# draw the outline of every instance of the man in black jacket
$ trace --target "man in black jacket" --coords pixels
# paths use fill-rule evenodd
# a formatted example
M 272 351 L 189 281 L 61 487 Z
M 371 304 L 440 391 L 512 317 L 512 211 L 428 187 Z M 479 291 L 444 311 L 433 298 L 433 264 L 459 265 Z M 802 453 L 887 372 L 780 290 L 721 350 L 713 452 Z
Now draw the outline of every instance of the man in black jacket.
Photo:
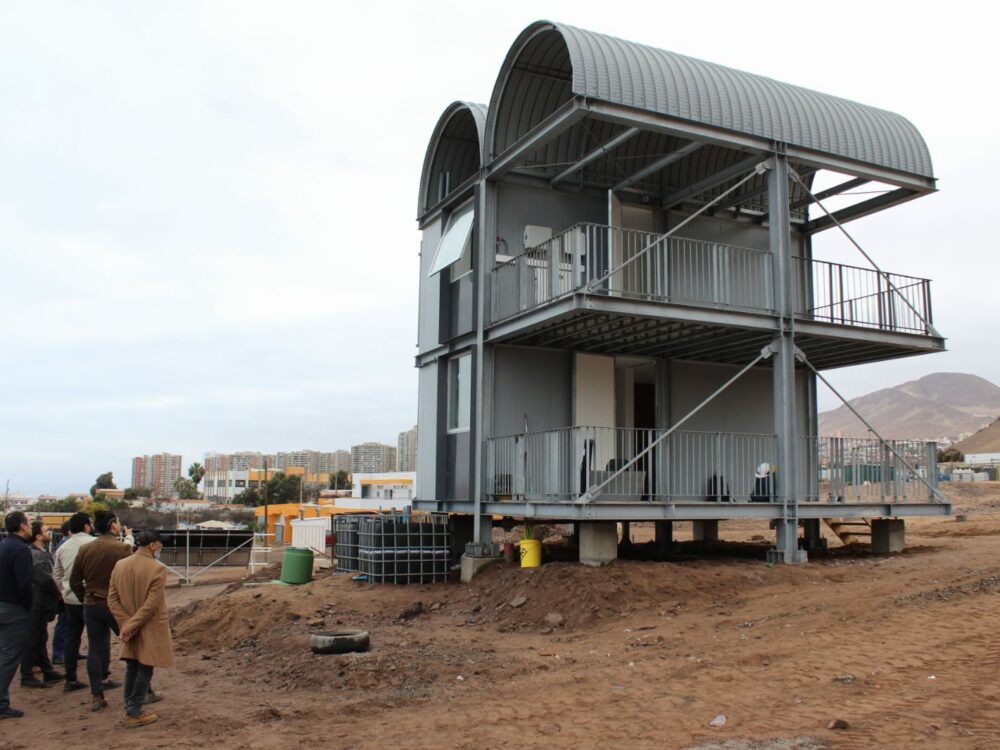
M 5 518 L 4 524 L 7 536 L 0 544 L 0 719 L 23 717 L 23 712 L 11 707 L 9 701 L 9 687 L 21 658 L 27 636 L 33 599 L 32 588 L 32 558 L 28 543 L 30 539 L 30 525 L 26 514 L 20 511 L 9 513 Z
M 31 525 L 31 552 L 33 564 L 32 583 L 33 598 L 27 643 L 21 662 L 21 686 L 29 688 L 46 688 L 62 680 L 63 675 L 54 669 L 47 653 L 48 625 L 58 613 L 62 598 L 53 576 L 53 560 L 46 546 L 52 540 L 48 527 L 40 521 L 34 521 Z M 33 673 L 34 666 L 41 667 L 43 680 L 36 678 Z

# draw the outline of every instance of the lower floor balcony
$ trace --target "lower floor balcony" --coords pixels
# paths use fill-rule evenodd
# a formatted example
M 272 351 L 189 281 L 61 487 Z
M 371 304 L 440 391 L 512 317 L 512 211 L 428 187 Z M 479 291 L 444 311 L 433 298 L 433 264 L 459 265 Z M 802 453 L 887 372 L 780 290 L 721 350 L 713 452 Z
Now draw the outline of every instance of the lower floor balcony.
M 665 430 L 583 426 L 488 438 L 484 450 L 486 495 L 481 511 L 503 515 L 557 518 L 679 519 L 690 518 L 775 518 L 788 511 L 775 492 L 783 467 L 778 463 L 777 436 L 768 434 L 676 431 L 664 437 Z M 923 441 L 862 439 L 803 436 L 796 439 L 796 490 L 790 499 L 799 517 L 948 515 L 951 507 L 937 491 L 936 443 Z M 450 503 L 447 509 L 461 511 L 463 503 Z

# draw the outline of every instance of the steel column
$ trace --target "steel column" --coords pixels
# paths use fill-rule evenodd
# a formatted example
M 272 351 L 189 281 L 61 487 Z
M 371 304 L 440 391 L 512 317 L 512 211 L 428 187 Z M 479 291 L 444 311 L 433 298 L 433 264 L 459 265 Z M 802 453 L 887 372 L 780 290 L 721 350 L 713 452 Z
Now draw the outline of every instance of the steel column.
M 773 365 L 774 421 L 777 444 L 778 465 L 775 477 L 775 495 L 783 510 L 783 517 L 778 521 L 777 548 L 772 556 L 786 563 L 804 562 L 807 555 L 798 549 L 797 449 L 794 327 L 793 280 L 794 271 L 789 204 L 789 169 L 788 160 L 782 145 L 778 143 L 768 176 L 769 232 L 777 310 L 780 316 L 781 330 L 771 346 L 775 355 Z

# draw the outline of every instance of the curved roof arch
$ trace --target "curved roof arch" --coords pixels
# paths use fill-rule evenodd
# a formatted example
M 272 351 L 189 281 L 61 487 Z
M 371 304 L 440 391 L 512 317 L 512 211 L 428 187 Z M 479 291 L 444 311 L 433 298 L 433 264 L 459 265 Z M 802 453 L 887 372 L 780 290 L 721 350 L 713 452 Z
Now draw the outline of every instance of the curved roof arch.
M 456 101 L 449 105 L 441 115 L 435 127 L 426 150 L 421 176 L 418 204 L 418 215 L 422 215 L 449 193 L 479 171 L 483 165 L 483 160 L 487 115 L 487 105 L 460 101 Z
M 629 107 L 722 130 L 783 143 L 924 178 L 934 177 L 928 148 L 916 128 L 901 115 L 705 61 L 557 23 L 539 20 L 525 29 L 512 46 L 502 66 L 491 99 L 486 136 L 490 158 L 501 153 L 573 97 L 583 97 Z

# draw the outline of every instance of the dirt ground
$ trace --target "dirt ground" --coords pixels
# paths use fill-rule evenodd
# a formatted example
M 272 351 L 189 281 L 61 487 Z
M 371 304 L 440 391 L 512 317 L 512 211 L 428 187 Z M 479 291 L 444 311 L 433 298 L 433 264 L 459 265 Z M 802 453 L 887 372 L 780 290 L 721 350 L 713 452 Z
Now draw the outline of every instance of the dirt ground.
M 120 695 L 110 694 L 112 709 L 90 714 L 87 694 L 12 689 L 12 704 L 27 711 L 27 718 L 0 726 L 0 746 L 12 748 L 60 747 L 107 748 L 134 742 L 168 747 L 277 749 L 299 746 L 345 748 L 677 748 L 705 750 L 810 750 L 814 748 L 1000 748 L 1000 484 L 944 487 L 966 519 L 908 520 L 906 552 L 889 557 L 871 556 L 864 547 L 844 549 L 831 534 L 830 550 L 802 566 L 767 566 L 763 559 L 770 533 L 765 522 L 725 522 L 719 531 L 727 543 L 708 551 L 683 541 L 686 524 L 677 524 L 678 554 L 667 562 L 621 560 L 600 570 L 558 561 L 530 571 L 501 564 L 467 585 L 371 586 L 322 570 L 312 583 L 297 587 L 219 582 L 169 589 L 177 662 L 172 670 L 158 670 L 153 681 L 165 699 L 154 707 L 161 721 L 133 732 L 120 728 Z M 340 626 L 366 628 L 372 637 L 369 653 L 321 656 L 309 652 L 308 633 Z M 638 546 L 651 532 L 642 525 L 632 527 Z M 847 728 L 828 728 L 837 719 Z

